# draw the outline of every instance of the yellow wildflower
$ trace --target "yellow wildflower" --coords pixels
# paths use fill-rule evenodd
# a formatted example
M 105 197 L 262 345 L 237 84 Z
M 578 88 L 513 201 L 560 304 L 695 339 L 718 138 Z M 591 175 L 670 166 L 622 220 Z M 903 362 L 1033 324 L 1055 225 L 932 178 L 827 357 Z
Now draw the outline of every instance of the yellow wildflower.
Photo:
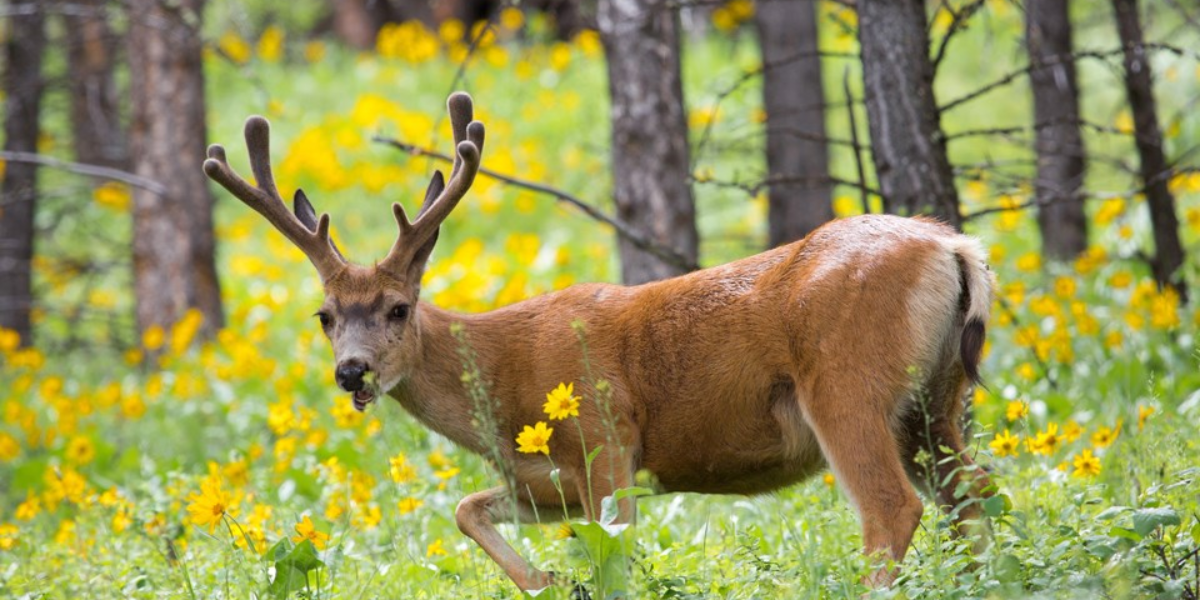
M 830 488 L 834 487 L 836 480 L 835 476 L 831 472 L 826 472 L 823 478 L 823 482 Z
M 423 505 L 423 501 L 414 497 L 408 497 L 399 501 L 398 508 L 402 514 L 407 514 L 415 511 Z
M 1140 405 L 1138 408 L 1138 431 L 1140 432 L 1144 427 L 1145 421 L 1157 410 L 1152 406 Z
M 1055 423 L 1048 423 L 1045 431 L 1036 433 L 1036 437 L 1027 441 L 1028 448 L 1031 453 L 1049 456 L 1053 454 L 1058 448 L 1062 440 L 1058 433 L 1058 425 Z
M 1068 443 L 1076 441 L 1082 434 L 1084 430 L 1076 421 L 1072 420 L 1067 422 L 1062 431 L 1062 438 Z
M 1073 297 L 1076 293 L 1077 287 L 1075 279 L 1068 276 L 1061 276 L 1056 279 L 1054 284 L 1055 294 L 1059 297 L 1065 299 Z
M 442 539 L 438 538 L 427 547 L 427 557 L 431 557 L 437 555 L 445 556 L 447 552 L 444 547 Z
M 93 192 L 93 198 L 96 203 L 103 207 L 111 209 L 118 212 L 123 212 L 127 211 L 131 203 L 131 194 L 127 185 L 116 182 L 108 182 L 97 187 Z
M 988 444 L 998 457 L 1015 456 L 1019 456 L 1019 449 L 1020 437 L 1012 435 L 1006 427 L 1003 433 L 996 435 L 994 440 Z
M 568 384 L 561 383 L 553 390 L 546 394 L 546 402 L 544 406 L 544 412 L 553 420 L 562 420 L 570 416 L 579 416 L 578 408 L 581 398 L 573 395 L 573 382 Z
M 297 534 L 292 536 L 292 540 L 298 543 L 307 540 L 311 541 L 318 550 L 324 548 L 329 538 L 329 535 L 317 530 L 309 515 L 307 514 L 294 528 Z
M 1084 449 L 1081 453 L 1076 456 L 1073 461 L 1074 469 L 1072 475 L 1076 477 L 1093 477 L 1099 475 L 1101 471 L 1101 464 L 1099 458 L 1093 455 L 1091 449 Z
M 0 550 L 10 550 L 17 544 L 19 531 L 18 528 L 10 523 L 0 524 Z
M 39 498 L 31 493 L 27 493 L 25 501 L 18 505 L 14 513 L 15 518 L 19 520 L 26 521 L 33 519 L 41 512 L 41 508 Z
M 524 453 L 533 453 L 540 452 L 548 456 L 550 450 L 548 444 L 550 438 L 553 432 L 553 428 L 547 427 L 546 423 L 539 421 L 533 427 L 525 426 L 522 432 L 517 436 L 516 441 L 518 445 L 518 451 Z
M 9 434 L 0 431 L 0 461 L 6 462 L 15 459 L 20 453 L 20 445 L 16 438 Z
M 65 452 L 65 458 L 74 465 L 85 465 L 91 462 L 95 456 L 95 449 L 90 439 L 85 436 L 76 436 L 68 442 Z
M 414 480 L 417 475 L 415 467 L 408 462 L 404 454 L 400 454 L 389 459 L 389 473 L 392 480 L 398 484 L 402 484 Z
M 1012 422 L 1028 415 L 1028 406 L 1025 402 L 1017 400 L 1009 402 L 1006 409 L 1006 417 L 1008 421 Z
M 1091 440 L 1094 446 L 1098 448 L 1104 448 L 1110 446 L 1117 439 L 1122 425 L 1121 421 L 1118 421 L 1116 428 L 1112 429 L 1106 426 L 1099 427 L 1092 435 Z
M 201 482 L 201 493 L 190 495 L 187 509 L 190 514 L 190 521 L 194 524 L 200 526 L 208 526 L 210 534 L 214 531 L 215 527 L 227 513 L 230 504 L 228 497 L 221 488 L 219 478 L 209 476 Z

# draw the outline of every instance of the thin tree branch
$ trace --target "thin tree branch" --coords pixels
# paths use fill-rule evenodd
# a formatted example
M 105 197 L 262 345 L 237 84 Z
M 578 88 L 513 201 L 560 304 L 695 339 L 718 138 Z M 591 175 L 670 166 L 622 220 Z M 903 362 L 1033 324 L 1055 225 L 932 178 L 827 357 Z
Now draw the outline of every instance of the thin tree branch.
M 11 162 L 35 164 L 51 168 L 57 168 L 85 175 L 123 182 L 135 187 L 147 190 L 159 196 L 165 196 L 168 192 L 166 187 L 162 183 L 125 171 L 109 167 L 66 161 L 41 154 L 26 152 L 0 151 L 0 159 Z
M 870 214 L 871 212 L 866 184 L 864 163 L 858 137 L 858 132 L 849 79 L 849 67 L 844 68 L 843 87 L 846 98 L 851 138 L 855 161 L 858 180 L 860 187 L 863 214 Z
M 965 28 L 967 22 L 984 4 L 987 0 L 974 0 L 960 10 L 955 11 L 946 0 L 942 0 L 942 7 L 951 13 L 952 19 L 946 33 L 942 38 L 932 63 L 932 69 L 935 74 L 944 58 L 950 42 L 954 35 Z
M 1083 59 L 1107 60 L 1115 56 L 1124 54 L 1125 48 L 1118 48 L 1106 50 L 1091 50 L 1079 51 L 1061 55 L 1047 57 L 1037 65 L 1028 65 L 1008 73 L 996 80 L 958 98 L 945 103 L 939 108 L 939 112 L 944 113 L 1002 87 L 1007 85 L 1036 68 L 1043 68 L 1066 62 Z M 1163 51 L 1180 56 L 1196 58 L 1200 53 L 1187 49 L 1163 43 L 1147 43 L 1140 46 L 1145 49 Z
M 673 249 L 664 246 L 648 238 L 631 225 L 615 217 L 606 214 L 590 204 L 567 192 L 547 185 L 528 181 L 501 174 L 481 166 L 477 172 L 483 175 L 513 186 L 544 194 L 571 205 L 580 210 L 593 219 L 609 225 L 620 235 L 642 250 L 653 254 L 667 263 L 688 271 L 700 270 L 699 265 L 683 256 Z M 414 156 L 422 156 L 452 163 L 454 158 L 437 151 L 420 147 L 391 138 L 376 135 L 371 141 L 388 145 Z

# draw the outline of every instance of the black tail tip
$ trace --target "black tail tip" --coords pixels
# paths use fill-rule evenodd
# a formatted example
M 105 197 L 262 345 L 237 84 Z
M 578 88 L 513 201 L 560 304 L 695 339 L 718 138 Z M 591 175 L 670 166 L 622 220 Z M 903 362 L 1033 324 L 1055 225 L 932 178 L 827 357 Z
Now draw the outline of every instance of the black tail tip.
M 986 331 L 985 323 L 977 318 L 972 318 L 964 325 L 961 336 L 960 349 L 960 355 L 964 370 L 969 379 L 976 384 L 982 383 L 979 371 L 979 367 Z

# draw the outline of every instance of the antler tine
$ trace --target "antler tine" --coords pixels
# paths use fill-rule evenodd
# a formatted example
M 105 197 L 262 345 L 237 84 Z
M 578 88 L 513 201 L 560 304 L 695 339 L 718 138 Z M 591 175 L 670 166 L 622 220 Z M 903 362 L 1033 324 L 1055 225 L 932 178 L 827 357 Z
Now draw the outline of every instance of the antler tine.
M 453 138 L 455 146 L 468 139 L 468 125 L 473 122 L 473 102 L 470 96 L 463 92 L 454 92 L 447 100 L 447 107 L 451 123 Z M 451 178 L 458 173 L 462 163 L 461 158 L 456 154 L 454 158 Z
M 269 159 L 269 124 L 265 118 L 252 115 L 245 123 L 245 139 L 257 185 L 253 186 L 235 172 L 228 164 L 224 148 L 214 143 L 208 150 L 208 157 L 203 166 L 205 173 L 236 197 L 262 215 L 306 255 L 316 268 L 324 283 L 347 263 L 333 247 L 329 234 L 329 214 L 321 214 L 315 224 L 315 229 L 310 229 L 288 210 L 275 185 Z
M 381 268 L 399 272 L 407 268 L 420 249 L 436 235 L 441 224 L 469 190 L 480 166 L 481 150 L 485 137 L 485 127 L 481 122 L 472 120 L 472 102 L 469 95 L 459 92 L 452 95 L 447 102 L 456 144 L 454 166 L 450 180 L 443 189 L 441 185 L 441 172 L 436 173 L 428 194 L 416 219 L 410 223 L 400 204 L 394 204 L 393 209 L 401 234 L 386 258 L 379 263 Z

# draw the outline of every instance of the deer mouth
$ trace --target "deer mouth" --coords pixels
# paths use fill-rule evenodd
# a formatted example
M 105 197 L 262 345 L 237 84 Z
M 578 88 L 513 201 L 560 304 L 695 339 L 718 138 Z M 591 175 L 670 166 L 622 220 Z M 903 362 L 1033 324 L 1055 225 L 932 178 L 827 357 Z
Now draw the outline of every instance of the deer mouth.
M 366 407 L 375 401 L 376 397 L 376 392 L 371 388 L 366 387 L 352 393 L 352 399 L 354 408 L 360 412 L 365 411 Z

